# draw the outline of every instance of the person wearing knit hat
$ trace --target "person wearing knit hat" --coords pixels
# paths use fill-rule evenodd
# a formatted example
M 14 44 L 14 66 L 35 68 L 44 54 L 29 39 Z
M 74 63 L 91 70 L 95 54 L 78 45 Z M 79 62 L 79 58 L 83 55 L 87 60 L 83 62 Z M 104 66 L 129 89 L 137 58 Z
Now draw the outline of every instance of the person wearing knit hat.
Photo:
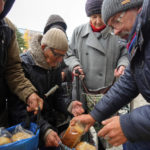
M 143 0 L 104 0 L 102 7 L 102 17 L 106 25 L 108 21 L 112 16 L 113 16 L 118 13 L 131 9 L 141 7 L 141 6 L 143 2 Z
M 54 14 L 50 15 L 50 17 L 48 19 L 44 28 L 43 34 L 44 34 L 51 28 L 56 28 L 60 29 L 65 32 L 66 32 L 67 28 L 67 25 L 63 18 L 59 15 L 55 14 Z
M 136 18 L 139 9 L 137 8 L 140 8 L 143 2 L 143 0 L 110 0 L 104 0 L 102 7 L 102 17 L 105 23 L 109 25 L 110 27 L 114 28 L 113 32 L 118 35 L 122 38 L 127 39 L 129 35 Z M 118 31 L 118 27 L 119 23 L 118 23 L 116 28 L 113 22 L 123 22 L 123 19 L 125 19 L 124 25 L 125 24 L 126 24 L 126 28 L 122 31 L 120 31 L 120 27 L 121 28 L 120 26 Z M 121 24 L 123 25 L 123 23 L 120 23 Z M 116 18 L 118 19 L 115 19 Z M 126 19 L 127 18 L 129 19 Z
M 64 32 L 57 28 L 50 28 L 44 35 L 38 34 L 34 36 L 31 42 L 31 46 L 27 52 L 20 55 L 22 61 L 22 65 L 25 72 L 27 78 L 29 78 L 32 83 L 37 89 L 39 94 L 44 100 L 44 105 L 39 122 L 40 126 L 40 131 L 39 150 L 51 149 L 56 150 L 60 150 L 59 144 L 61 141 L 58 135 L 60 133 L 69 125 L 70 117 L 71 119 L 70 113 L 75 116 L 80 114 L 84 112 L 82 105 L 79 101 L 72 101 L 64 91 L 62 87 L 61 66 L 59 65 L 62 61 L 64 56 L 68 49 L 68 41 L 66 36 Z M 13 95 L 11 95 L 9 100 L 12 102 L 11 107 L 11 113 L 10 119 L 12 124 L 10 125 L 16 124 L 23 121 L 23 118 L 25 118 L 26 114 L 25 104 L 19 100 L 19 98 Z M 51 94 L 46 94 L 52 89 L 53 89 Z M 34 116 L 31 114 L 32 121 L 34 121 Z
M 128 55 L 130 62 L 129 66 L 126 69 L 124 74 L 115 84 L 88 115 L 81 116 L 77 117 L 72 120 L 72 125 L 77 121 L 85 124 L 88 128 L 96 122 L 101 122 L 104 126 L 98 133 L 99 136 L 107 139 L 111 145 L 116 146 L 124 143 L 124 150 L 150 150 L 150 116 L 149 118 L 150 110 L 150 105 L 146 105 L 138 108 L 126 114 L 109 118 L 108 117 L 112 116 L 116 111 L 125 105 L 130 103 L 140 93 L 149 104 L 150 92 L 150 42 L 150 35 L 149 37 L 150 29 L 150 0 L 104 0 L 102 6 L 102 13 L 103 19 L 105 23 L 112 27 L 114 34 L 119 35 L 124 32 L 131 32 L 127 37 L 121 36 L 127 39 L 127 43 Z M 142 100 L 140 97 L 140 101 Z
M 116 77 L 119 77 L 124 74 L 124 71 L 129 62 L 127 56 L 127 51 L 125 46 L 121 45 L 120 38 L 110 33 L 110 28 L 105 25 L 101 17 L 101 6 L 104 0 L 86 0 L 85 6 L 85 10 L 86 14 L 89 19 L 88 22 L 79 26 L 74 29 L 71 40 L 69 42 L 69 49 L 67 53 L 67 57 L 65 57 L 64 61 L 69 67 L 72 72 L 76 77 L 79 75 L 78 72 L 80 73 L 80 77 L 84 78 L 84 82 L 88 90 L 88 94 L 86 93 L 82 84 L 78 84 L 78 80 L 74 81 L 73 88 L 73 100 L 80 100 L 83 104 L 84 108 L 86 112 L 90 112 L 90 111 L 99 100 L 106 92 L 111 86 L 114 82 Z M 93 93 L 96 98 L 93 98 Z M 103 150 L 104 148 L 101 147 L 99 148 Z M 88 96 L 89 93 L 92 96 Z

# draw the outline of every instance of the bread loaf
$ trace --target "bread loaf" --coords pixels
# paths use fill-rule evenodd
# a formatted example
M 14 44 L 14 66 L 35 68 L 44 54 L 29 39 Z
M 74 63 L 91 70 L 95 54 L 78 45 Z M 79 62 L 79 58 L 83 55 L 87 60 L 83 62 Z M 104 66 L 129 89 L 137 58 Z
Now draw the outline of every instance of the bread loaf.
M 73 148 L 77 145 L 76 144 L 80 142 L 80 139 L 84 132 L 84 128 L 83 125 L 79 124 L 81 123 L 76 123 L 75 126 L 73 126 L 69 125 L 69 126 L 64 134 L 62 138 L 62 143 L 67 146 L 71 148 Z
M 26 139 L 32 137 L 32 135 L 28 133 L 24 132 L 18 132 L 12 136 L 12 140 L 13 142 L 18 141 L 24 139 Z
M 0 145 L 2 145 L 7 144 L 12 142 L 10 138 L 6 137 L 0 137 Z
M 79 142 L 75 148 L 77 150 L 97 150 L 95 149 L 97 148 L 92 145 L 86 142 L 80 142 L 80 144 Z

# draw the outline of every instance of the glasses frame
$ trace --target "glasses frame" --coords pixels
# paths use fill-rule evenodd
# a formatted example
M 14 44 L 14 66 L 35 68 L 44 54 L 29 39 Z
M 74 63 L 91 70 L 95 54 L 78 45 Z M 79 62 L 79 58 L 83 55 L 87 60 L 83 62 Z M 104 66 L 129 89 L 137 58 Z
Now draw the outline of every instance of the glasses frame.
M 125 11 L 124 11 L 117 17 L 118 18 L 114 20 L 112 24 L 111 22 L 111 26 L 109 26 L 111 31 L 111 34 L 114 34 L 114 29 L 118 29 L 122 28 L 123 24 L 124 23 L 120 20 L 124 17 L 125 13 Z
M 48 49 L 52 51 L 53 55 L 57 58 L 64 57 L 66 55 L 64 54 L 60 54 L 54 51 L 55 49 L 51 47 L 45 47 L 45 49 Z

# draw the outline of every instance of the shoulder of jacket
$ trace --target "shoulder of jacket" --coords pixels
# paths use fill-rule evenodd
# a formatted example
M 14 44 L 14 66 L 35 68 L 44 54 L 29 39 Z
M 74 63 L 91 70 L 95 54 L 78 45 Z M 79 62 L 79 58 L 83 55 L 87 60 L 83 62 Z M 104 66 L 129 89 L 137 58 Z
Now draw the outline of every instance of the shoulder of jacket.
M 17 28 L 16 27 L 9 19 L 5 17 L 4 19 L 5 23 L 7 23 L 8 26 L 14 31 L 16 31 Z
M 20 56 L 22 63 L 33 65 L 35 65 L 34 60 L 33 62 L 32 56 L 31 56 L 29 51 L 26 52 L 21 54 L 20 55 Z
M 86 29 L 84 28 L 88 25 L 87 24 L 83 24 L 78 26 L 74 29 L 74 32 L 78 32 L 78 33 L 84 30 Z

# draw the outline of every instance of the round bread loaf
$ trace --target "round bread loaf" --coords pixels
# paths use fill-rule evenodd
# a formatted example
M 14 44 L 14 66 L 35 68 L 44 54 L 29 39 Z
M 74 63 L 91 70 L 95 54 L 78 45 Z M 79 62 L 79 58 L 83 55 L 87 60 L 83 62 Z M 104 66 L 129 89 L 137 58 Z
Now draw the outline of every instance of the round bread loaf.
M 86 142 L 80 142 L 80 144 L 79 142 L 75 148 L 77 149 L 75 150 L 96 150 L 96 147 Z
M 7 137 L 0 137 L 0 145 L 2 145 L 6 144 L 11 143 L 11 139 Z
M 26 139 L 32 137 L 32 135 L 28 133 L 24 132 L 18 132 L 12 136 L 12 140 L 13 142 L 18 141 L 24 139 Z

